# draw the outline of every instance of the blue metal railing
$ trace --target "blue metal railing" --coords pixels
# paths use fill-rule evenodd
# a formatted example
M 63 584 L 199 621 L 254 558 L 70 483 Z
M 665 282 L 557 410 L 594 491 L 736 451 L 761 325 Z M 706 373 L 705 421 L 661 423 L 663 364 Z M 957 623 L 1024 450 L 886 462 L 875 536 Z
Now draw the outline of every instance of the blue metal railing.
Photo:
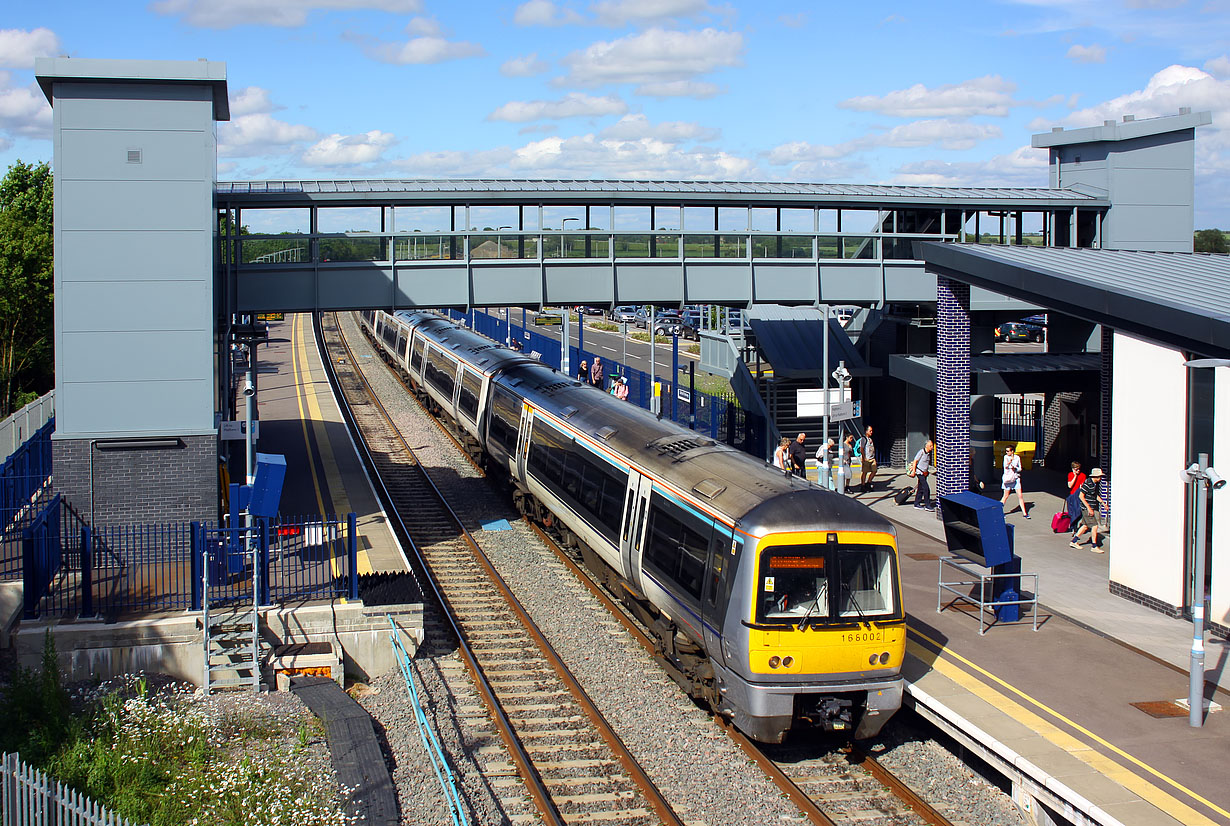
M 63 549 L 61 540 L 60 504 L 62 499 L 57 494 L 46 507 L 37 513 L 23 532 L 23 572 L 24 612 L 26 619 L 39 616 L 39 603 L 50 591 L 53 578 L 60 572 L 63 561 Z
M 22 537 L 38 510 L 37 503 L 48 493 L 52 467 L 51 435 L 55 428 L 54 417 L 41 426 L 0 464 L 0 579 L 16 579 L 22 575 Z
M 692 389 L 686 376 L 676 367 L 671 376 L 657 376 L 662 386 L 662 417 L 687 426 L 758 457 L 768 455 L 766 439 L 768 431 L 763 417 L 742 408 L 731 399 Z M 536 353 L 542 362 L 559 370 L 562 360 L 562 342 L 519 325 L 516 312 L 507 320 L 481 312 L 465 313 L 447 309 L 446 315 L 473 328 L 476 332 L 500 342 L 519 340 L 525 353 Z M 653 387 L 649 374 L 618 362 L 608 363 L 604 390 L 610 390 L 613 382 L 620 377 L 627 377 L 629 389 L 628 401 L 650 410 Z M 570 345 L 570 364 L 575 367 L 583 360 L 591 363 L 596 353 Z
M 419 696 L 417 687 L 413 676 L 411 659 L 401 642 L 400 631 L 391 615 L 387 615 L 391 626 L 390 639 L 409 694 L 419 734 L 446 799 L 453 825 L 459 826 L 466 821 L 454 776 L 442 750 L 437 736 L 428 719 Z

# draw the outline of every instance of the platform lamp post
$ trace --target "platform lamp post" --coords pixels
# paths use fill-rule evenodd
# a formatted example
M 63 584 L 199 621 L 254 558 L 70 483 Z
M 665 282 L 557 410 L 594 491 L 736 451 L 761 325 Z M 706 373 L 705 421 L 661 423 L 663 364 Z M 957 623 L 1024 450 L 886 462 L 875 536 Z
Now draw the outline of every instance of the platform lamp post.
M 1204 645 L 1204 621 L 1207 599 L 1205 584 L 1205 567 L 1207 522 L 1209 492 L 1225 487 L 1226 481 L 1209 464 L 1208 453 L 1199 453 L 1195 462 L 1181 472 L 1181 477 L 1185 484 L 1194 484 L 1196 497 L 1195 507 L 1194 594 L 1192 609 L 1193 637 L 1190 660 L 1189 703 L 1189 727 L 1202 727 L 1204 707 L 1205 660 Z M 1205 358 L 1185 361 L 1184 366 L 1188 368 L 1206 368 L 1230 366 L 1230 359 Z

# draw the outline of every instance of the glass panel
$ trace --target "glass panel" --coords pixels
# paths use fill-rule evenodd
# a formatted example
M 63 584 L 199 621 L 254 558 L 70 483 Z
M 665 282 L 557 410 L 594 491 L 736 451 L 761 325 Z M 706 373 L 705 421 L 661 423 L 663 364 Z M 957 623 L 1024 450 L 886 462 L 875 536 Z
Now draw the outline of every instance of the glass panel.
M 450 211 L 448 207 L 399 207 L 394 207 L 394 225 L 397 233 L 426 232 L 448 232 L 452 231 Z
M 1044 238 L 1044 225 L 1045 213 L 1037 212 L 1024 212 L 1021 216 L 1021 243 L 1030 246 L 1042 246 Z
M 744 258 L 748 257 L 747 236 L 743 235 L 723 235 L 719 237 L 720 244 L 719 257 L 728 258 Z
M 882 240 L 883 257 L 887 260 L 913 260 L 914 256 L 913 250 L 914 240 L 907 238 L 897 238 L 887 237 Z
M 774 258 L 779 257 L 779 237 L 775 235 L 768 235 L 764 236 L 752 236 L 751 242 L 753 258 Z
M 651 219 L 651 208 L 647 206 L 615 206 L 614 211 L 614 228 L 618 231 L 647 231 L 652 228 Z
M 684 224 L 686 229 L 691 232 L 702 231 L 712 231 L 716 229 L 715 225 L 716 211 L 714 207 L 694 207 L 690 206 L 684 208 Z
M 811 259 L 813 255 L 813 242 L 811 236 L 782 236 L 780 256 L 784 258 L 796 258 Z
M 263 209 L 245 208 L 240 211 L 241 226 L 250 234 L 282 234 L 293 233 L 308 234 L 310 230 L 310 210 L 305 208 L 275 209 Z
M 815 219 L 813 210 L 800 208 L 784 208 L 780 210 L 781 216 L 781 230 L 785 232 L 792 232 L 811 233 L 815 231 L 814 226 Z
M 452 248 L 454 237 L 439 235 L 422 235 L 417 233 L 410 236 L 395 236 L 394 241 L 395 253 L 397 260 L 449 259 L 453 257 Z
M 657 235 L 654 240 L 654 248 L 653 253 L 655 258 L 679 258 L 679 252 L 680 236 L 676 235 Z
M 748 209 L 744 207 L 719 207 L 718 212 L 718 229 L 723 232 L 745 232 L 748 228 Z
M 542 236 L 543 258 L 558 258 L 562 257 L 562 240 L 560 235 L 548 235 Z
M 385 239 L 380 237 L 368 238 L 352 237 L 350 238 L 323 238 L 318 241 L 321 262 L 376 261 L 385 259 Z
M 521 228 L 527 230 L 535 230 L 540 229 L 539 222 L 539 206 L 524 206 L 521 208 L 522 222 Z
M 566 235 L 561 238 L 562 246 L 562 253 L 561 257 L 568 258 L 583 258 L 587 257 L 586 241 L 586 236 L 578 235 Z
M 309 242 L 307 238 L 289 236 L 285 238 L 251 240 L 241 240 L 241 263 L 298 263 L 310 261 Z
M 756 618 L 758 622 L 785 622 L 802 624 L 810 618 L 827 619 L 830 614 L 827 547 L 820 544 L 774 546 L 762 553 L 759 576 Z
M 588 209 L 588 224 L 587 228 L 591 230 L 611 230 L 611 207 L 606 205 L 599 205 L 595 206 L 591 205 Z
M 819 232 L 826 233 L 833 233 L 837 232 L 837 210 L 833 209 L 819 209 L 817 212 L 817 227 Z
M 672 206 L 655 206 L 653 209 L 653 218 L 652 227 L 660 231 L 677 231 L 682 229 L 681 220 L 681 211 L 680 207 Z
M 506 259 L 518 257 L 518 235 L 475 235 L 470 237 L 470 254 L 472 259 L 479 259 L 502 258 Z
M 594 258 L 610 258 L 610 237 L 592 235 L 587 237 L 589 238 L 589 257 Z
M 751 228 L 756 231 L 771 232 L 776 232 L 778 228 L 777 224 L 778 216 L 777 209 L 759 207 L 751 209 Z
M 631 258 L 648 257 L 650 253 L 649 246 L 649 235 L 615 235 L 615 258 Z
M 323 207 L 317 209 L 317 225 L 319 233 L 365 232 L 377 233 L 381 231 L 381 209 L 377 207 Z
M 843 238 L 843 257 L 847 259 L 875 259 L 875 239 L 868 237 L 849 236 Z
M 878 232 L 878 210 L 840 209 L 840 231 L 844 233 L 865 233 Z
M 711 235 L 688 235 L 684 237 L 684 257 L 707 258 L 711 258 L 716 256 L 715 244 L 715 236 Z
M 817 250 L 819 258 L 840 258 L 841 239 L 834 236 L 820 236 L 817 240 Z
M 518 206 L 471 206 L 470 211 L 470 227 L 471 231 L 496 232 L 503 230 L 518 230 Z
M 864 617 L 890 615 L 895 612 L 892 554 L 888 548 L 881 546 L 844 546 L 837 549 L 837 587 L 838 617 Z
M 586 221 L 585 208 L 581 206 L 544 206 L 543 211 L 543 230 L 574 230 L 583 229 Z
M 466 206 L 453 206 L 453 221 L 451 229 L 458 230 L 462 230 L 467 227 L 466 210 Z

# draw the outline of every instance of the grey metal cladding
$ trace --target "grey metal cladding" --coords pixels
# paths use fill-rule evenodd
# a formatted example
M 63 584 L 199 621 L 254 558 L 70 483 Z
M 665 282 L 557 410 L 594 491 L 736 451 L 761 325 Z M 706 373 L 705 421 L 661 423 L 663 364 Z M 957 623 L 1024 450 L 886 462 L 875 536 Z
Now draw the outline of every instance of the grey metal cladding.
M 1230 256 L 1191 253 L 1069 248 L 996 247 L 925 242 L 921 245 L 927 270 L 995 291 L 1185 351 L 1211 357 L 1230 358 Z

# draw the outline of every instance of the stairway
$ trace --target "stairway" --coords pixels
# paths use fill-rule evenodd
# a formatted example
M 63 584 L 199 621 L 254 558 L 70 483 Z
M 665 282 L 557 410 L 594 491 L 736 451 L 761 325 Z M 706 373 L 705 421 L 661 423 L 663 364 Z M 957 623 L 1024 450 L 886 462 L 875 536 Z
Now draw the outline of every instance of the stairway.
M 205 662 L 203 688 L 207 695 L 217 689 L 251 687 L 253 691 L 259 691 L 261 684 L 261 660 L 270 647 L 261 641 L 259 630 L 259 615 L 254 604 L 242 607 L 231 607 L 211 612 L 207 605 L 204 610 L 204 650 Z

